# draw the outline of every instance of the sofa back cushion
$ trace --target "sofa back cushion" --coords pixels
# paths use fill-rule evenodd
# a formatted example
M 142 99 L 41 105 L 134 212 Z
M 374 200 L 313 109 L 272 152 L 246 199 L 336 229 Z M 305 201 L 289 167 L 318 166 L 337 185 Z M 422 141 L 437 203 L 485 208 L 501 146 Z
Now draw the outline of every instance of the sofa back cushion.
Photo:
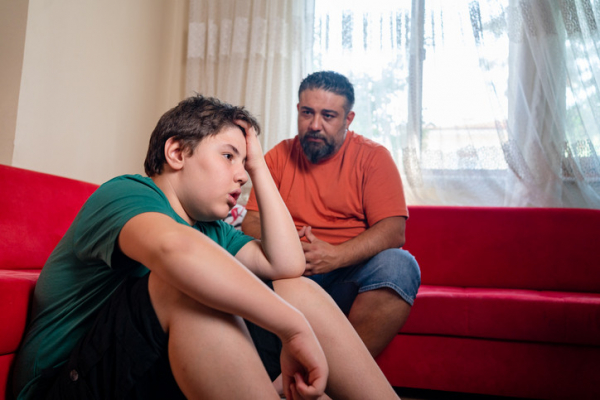
M 583 209 L 427 206 L 411 206 L 409 210 L 410 216 L 407 222 L 407 238 L 405 248 L 415 256 L 421 268 L 423 284 L 447 286 L 525 289 L 600 293 L 600 210 Z
M 0 165 L 0 269 L 40 269 L 77 214 L 82 205 L 99 185 L 4 165 Z

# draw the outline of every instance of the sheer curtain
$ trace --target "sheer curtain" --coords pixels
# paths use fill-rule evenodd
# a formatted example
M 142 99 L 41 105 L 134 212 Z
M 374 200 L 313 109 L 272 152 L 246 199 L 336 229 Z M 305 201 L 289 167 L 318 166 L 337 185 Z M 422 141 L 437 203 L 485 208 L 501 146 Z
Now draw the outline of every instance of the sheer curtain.
M 262 126 L 261 142 L 265 151 L 283 139 L 293 136 L 296 131 L 296 92 L 311 54 L 311 28 L 306 28 L 304 24 L 311 21 L 311 2 L 287 0 L 190 0 L 186 90 L 190 96 L 195 92 L 205 95 L 214 96 L 235 105 L 243 105 L 257 117 Z
M 600 2 L 592 0 L 438 0 L 354 1 L 316 0 L 314 25 L 313 69 L 333 69 L 348 75 L 355 84 L 357 96 L 354 130 L 387 146 L 392 152 L 403 175 L 409 204 L 426 204 L 600 208 L 600 69 L 599 44 Z

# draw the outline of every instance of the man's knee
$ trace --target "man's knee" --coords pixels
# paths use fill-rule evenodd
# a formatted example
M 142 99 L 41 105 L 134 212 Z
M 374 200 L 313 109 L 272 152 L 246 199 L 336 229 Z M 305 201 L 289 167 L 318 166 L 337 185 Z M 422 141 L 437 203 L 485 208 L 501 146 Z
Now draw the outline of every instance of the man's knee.
M 366 263 L 365 267 L 370 275 L 360 290 L 360 292 L 386 287 L 393 290 L 405 301 L 412 306 L 421 282 L 421 276 L 420 269 L 416 260 L 409 252 L 401 249 L 387 249 L 378 254 Z

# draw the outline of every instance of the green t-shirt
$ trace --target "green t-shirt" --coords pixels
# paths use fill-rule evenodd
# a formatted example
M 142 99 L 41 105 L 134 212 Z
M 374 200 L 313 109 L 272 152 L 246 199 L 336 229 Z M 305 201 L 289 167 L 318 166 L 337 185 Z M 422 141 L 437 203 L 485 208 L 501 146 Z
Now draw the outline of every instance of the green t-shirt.
M 15 365 L 15 390 L 20 392 L 18 399 L 29 399 L 40 374 L 44 369 L 56 367 L 65 362 L 73 347 L 90 328 L 97 313 L 120 284 L 129 276 L 142 276 L 150 271 L 143 265 L 125 256 L 116 245 L 118 236 L 125 223 L 134 216 L 147 212 L 158 212 L 169 216 L 178 222 L 189 226 L 171 207 L 166 197 L 150 178 L 134 175 L 126 175 L 112 179 L 101 186 L 86 202 L 70 227 L 45 264 L 35 288 L 31 320 Z M 233 255 L 253 239 L 221 221 L 206 223 L 196 223 L 194 227 L 209 237 Z

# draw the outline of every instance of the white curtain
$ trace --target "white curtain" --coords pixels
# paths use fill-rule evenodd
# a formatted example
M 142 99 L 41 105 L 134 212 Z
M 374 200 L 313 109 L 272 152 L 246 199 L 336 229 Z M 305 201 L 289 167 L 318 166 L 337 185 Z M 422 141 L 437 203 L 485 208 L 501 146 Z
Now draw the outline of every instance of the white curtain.
M 261 142 L 265 151 L 271 148 L 282 139 L 292 137 L 296 132 L 296 92 L 311 54 L 311 27 L 305 27 L 305 22 L 310 21 L 312 1 L 276 0 L 190 0 L 186 91 L 189 96 L 196 92 L 208 96 L 213 96 L 233 104 L 244 106 L 257 117 L 262 126 Z
M 394 1 L 316 0 L 315 8 L 313 69 L 334 69 L 349 76 L 355 85 L 357 97 L 354 130 L 387 146 L 392 152 L 403 175 L 409 204 L 430 204 L 600 208 L 600 65 L 599 48 L 600 0 L 398 0 Z

